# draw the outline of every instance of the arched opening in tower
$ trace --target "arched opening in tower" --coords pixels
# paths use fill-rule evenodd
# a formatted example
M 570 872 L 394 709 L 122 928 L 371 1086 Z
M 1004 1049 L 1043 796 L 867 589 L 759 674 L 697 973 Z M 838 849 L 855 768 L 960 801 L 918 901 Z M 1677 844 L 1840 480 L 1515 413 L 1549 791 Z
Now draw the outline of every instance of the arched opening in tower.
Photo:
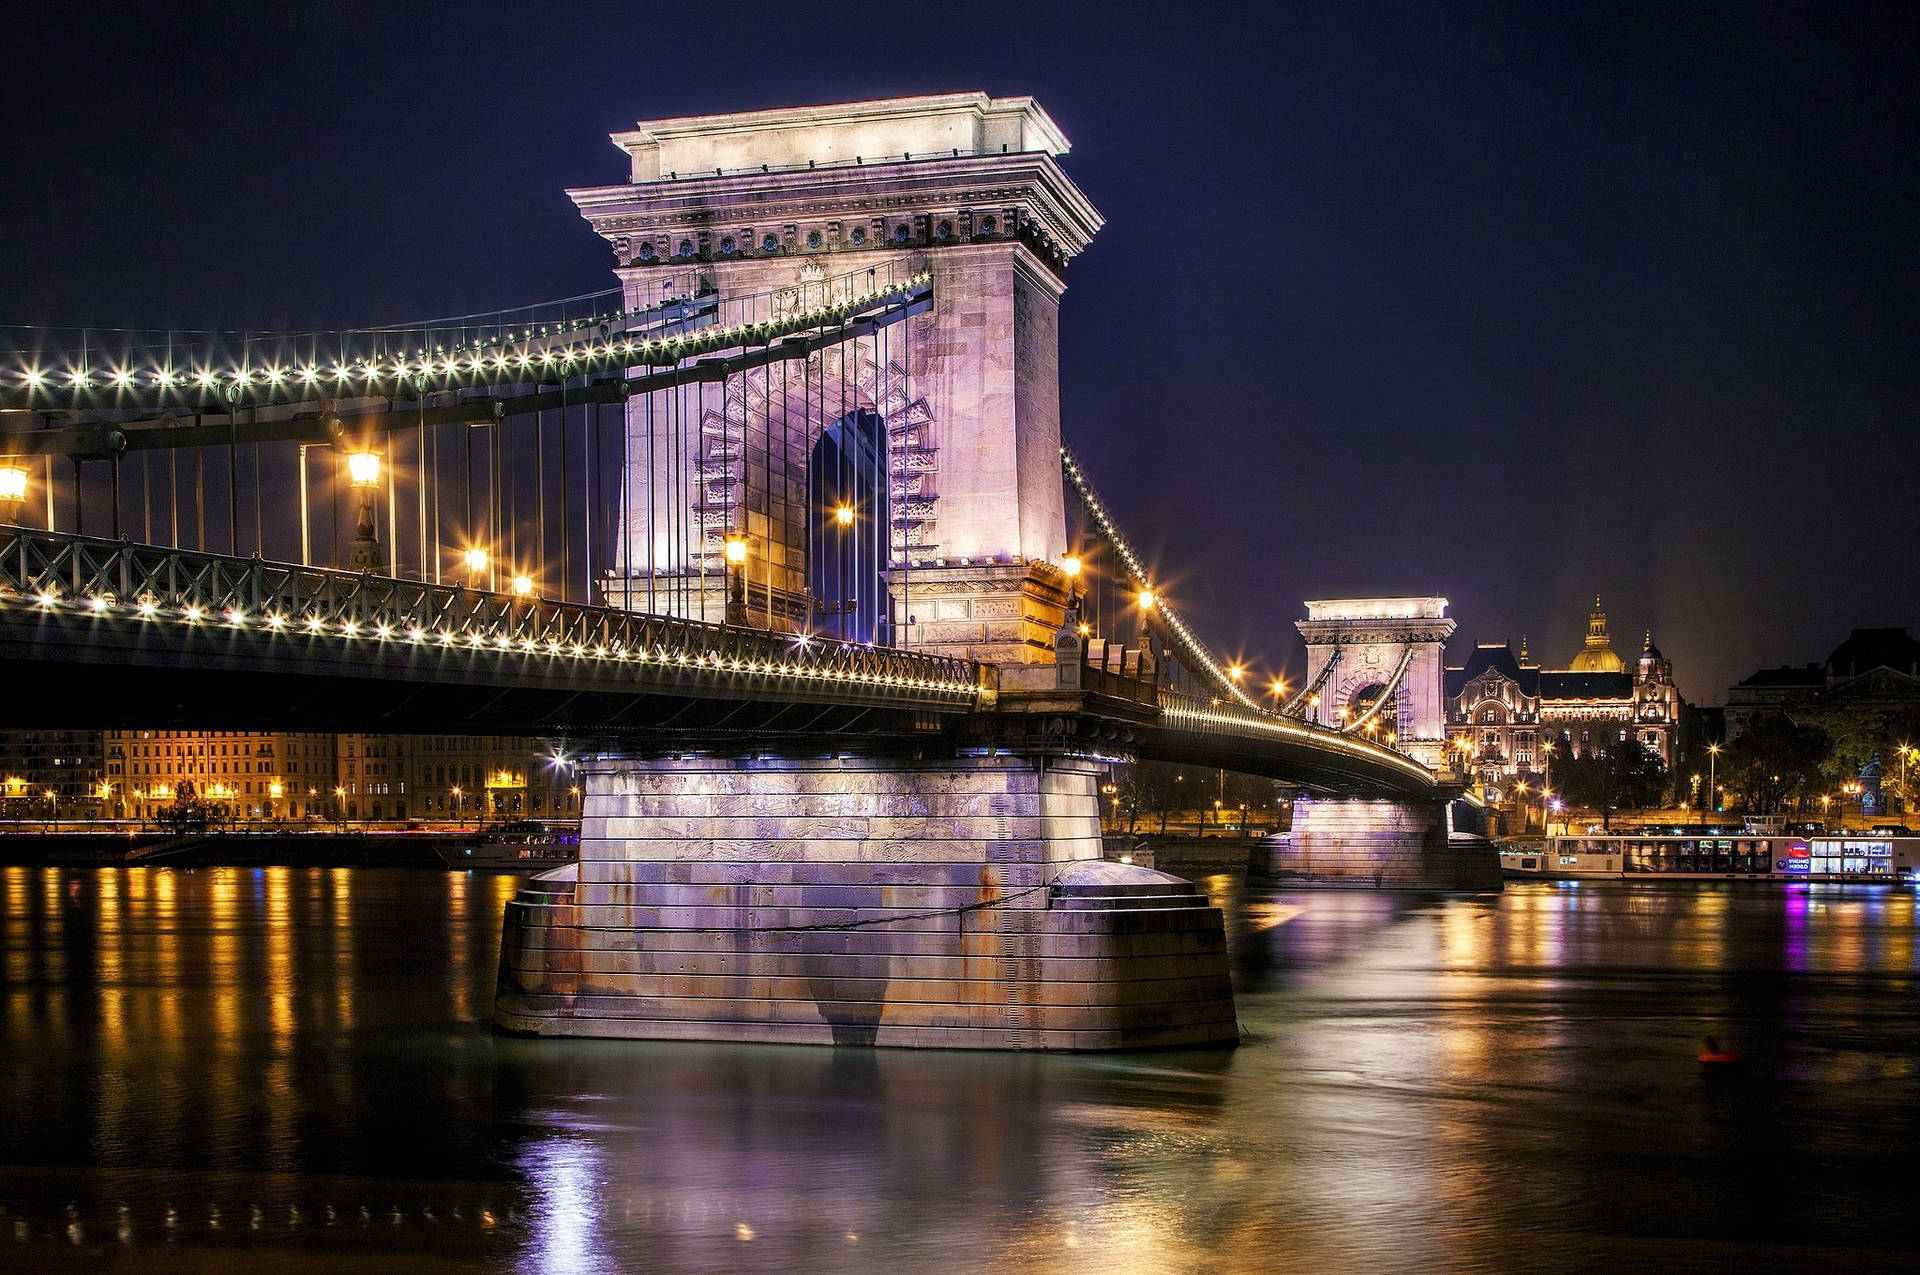
M 810 453 L 808 470 L 809 506 L 808 584 L 812 599 L 814 633 L 850 642 L 891 644 L 893 621 L 886 569 L 892 518 L 888 482 L 885 420 L 877 414 L 862 407 L 830 423 Z
M 1385 684 L 1376 682 L 1357 687 L 1348 700 L 1346 722 L 1356 723 L 1366 718 L 1371 731 L 1362 726 L 1361 732 L 1381 737 L 1398 732 L 1398 713 L 1397 694 L 1387 695 L 1384 703 L 1379 703 L 1386 689 Z M 1376 704 L 1380 704 L 1379 710 L 1370 718 L 1366 717 Z

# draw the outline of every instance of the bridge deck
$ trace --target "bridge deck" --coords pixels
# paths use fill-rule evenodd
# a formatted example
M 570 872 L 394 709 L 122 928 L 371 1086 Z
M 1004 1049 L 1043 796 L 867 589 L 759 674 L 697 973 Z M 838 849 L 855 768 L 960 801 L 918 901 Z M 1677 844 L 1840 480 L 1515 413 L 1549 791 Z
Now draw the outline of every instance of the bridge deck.
M 690 738 L 941 730 L 942 722 L 993 707 L 991 667 L 912 651 L 816 640 L 659 615 L 0 525 L 0 669 L 9 688 L 9 720 L 23 726 L 298 723 L 304 729 L 399 729 L 513 733 L 565 730 L 675 732 Z M 1256 710 L 1152 687 L 1153 704 L 1116 701 L 1128 726 L 1139 728 L 1142 712 L 1158 719 L 1134 736 L 1139 755 L 1275 776 L 1321 790 L 1432 797 L 1443 792 L 1434 773 L 1391 749 Z M 1079 711 L 1097 718 L 1106 699 L 1095 686 Z
M 971 713 L 982 696 L 982 667 L 945 657 L 728 627 L 621 609 L 524 598 L 464 588 L 0 526 L 0 661 L 11 667 L 9 716 L 24 725 L 41 716 L 137 718 L 164 693 L 177 704 L 179 687 L 232 700 L 259 677 L 261 693 L 302 699 L 316 722 L 340 720 L 350 702 L 375 711 L 362 730 L 394 718 L 402 702 L 455 701 L 441 729 L 526 729 L 540 725 L 637 726 L 672 717 L 692 725 L 715 720 L 713 712 L 686 717 L 690 702 L 716 704 L 743 728 L 797 727 L 805 705 L 834 709 L 830 723 L 844 726 L 862 710 L 895 710 L 912 719 Z M 243 702 L 201 706 L 205 717 L 266 710 Z M 48 676 L 60 666 L 87 666 L 84 677 Z

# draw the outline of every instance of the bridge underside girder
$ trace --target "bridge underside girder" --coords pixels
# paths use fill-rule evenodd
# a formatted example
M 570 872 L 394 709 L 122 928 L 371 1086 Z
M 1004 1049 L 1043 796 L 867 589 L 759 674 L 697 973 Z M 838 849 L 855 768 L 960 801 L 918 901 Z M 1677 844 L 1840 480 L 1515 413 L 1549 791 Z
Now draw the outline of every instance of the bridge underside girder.
M 843 704 L 703 697 L 698 690 L 648 693 L 584 685 L 563 675 L 539 680 L 451 676 L 430 667 L 304 667 L 199 659 L 190 667 L 130 661 L 114 648 L 74 649 L 58 671 L 0 637 L 0 683 L 8 686 L 6 721 L 16 729 L 174 729 L 422 734 L 437 733 L 627 738 L 641 735 L 664 746 L 714 746 L 735 738 L 770 747 L 782 740 L 938 734 L 939 720 L 907 710 Z

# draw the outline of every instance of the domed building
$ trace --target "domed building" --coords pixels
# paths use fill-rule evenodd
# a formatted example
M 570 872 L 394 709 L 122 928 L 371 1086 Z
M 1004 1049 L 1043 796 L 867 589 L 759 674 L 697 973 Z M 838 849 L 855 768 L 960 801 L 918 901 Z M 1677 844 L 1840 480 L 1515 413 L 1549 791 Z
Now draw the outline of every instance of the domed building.
M 1618 673 L 1624 671 L 1624 664 L 1611 647 L 1607 631 L 1606 615 L 1601 606 L 1600 595 L 1595 595 L 1594 610 L 1590 613 L 1588 631 L 1583 649 L 1574 656 L 1567 670 L 1573 672 L 1585 672 Z M 1651 641 L 1649 632 L 1648 637 L 1649 646 Z
M 1508 643 L 1478 644 L 1464 665 L 1445 669 L 1449 749 L 1457 764 L 1473 776 L 1489 800 L 1505 800 L 1513 783 L 1523 780 L 1535 789 L 1551 772 L 1548 747 L 1554 760 L 1604 751 L 1611 744 L 1634 738 L 1673 768 L 1682 703 L 1668 662 L 1647 632 L 1637 664 L 1631 670 L 1612 647 L 1600 598 L 1596 596 L 1584 644 L 1564 669 L 1543 669 L 1531 661 L 1524 636 L 1517 657 Z

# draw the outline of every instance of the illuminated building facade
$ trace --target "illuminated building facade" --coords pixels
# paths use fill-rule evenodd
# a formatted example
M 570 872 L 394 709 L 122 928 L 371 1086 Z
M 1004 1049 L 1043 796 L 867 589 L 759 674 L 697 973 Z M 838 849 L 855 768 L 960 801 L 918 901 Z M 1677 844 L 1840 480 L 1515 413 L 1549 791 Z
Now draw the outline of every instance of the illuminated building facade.
M 398 799 L 398 816 L 442 822 L 451 820 L 578 819 L 581 795 L 571 759 L 535 739 L 469 736 L 424 736 L 416 737 L 370 737 L 392 752 L 363 758 L 362 765 L 378 773 L 365 775 L 363 781 L 392 787 L 388 800 Z M 370 810 L 382 797 L 374 793 L 366 797 Z
M 100 733 L 90 731 L 0 731 L 0 819 L 38 819 L 53 814 L 69 813 L 81 818 L 98 811 L 103 756 Z
M 179 800 L 197 800 L 225 806 L 237 820 L 282 820 L 324 817 L 334 778 L 333 737 L 327 734 L 280 732 L 213 732 L 132 730 L 102 732 L 104 817 L 150 820 Z
M 1647 633 L 1637 664 L 1630 669 L 1611 647 L 1605 615 L 1596 596 L 1585 642 L 1564 670 L 1543 669 L 1530 660 L 1524 637 L 1517 657 L 1508 643 L 1478 644 L 1464 665 L 1446 669 L 1449 747 L 1491 801 L 1505 800 L 1522 781 L 1536 790 L 1551 781 L 1552 760 L 1604 752 L 1609 745 L 1636 738 L 1670 769 L 1675 764 L 1682 705 L 1670 665 Z
M 194 800 L 224 806 L 233 821 L 451 822 L 524 818 L 570 820 L 579 818 L 580 797 L 572 760 L 532 737 L 420 736 L 357 734 L 125 730 L 121 731 L 0 731 L 0 820 L 23 821 L 114 819 L 153 823 L 180 800 Z

